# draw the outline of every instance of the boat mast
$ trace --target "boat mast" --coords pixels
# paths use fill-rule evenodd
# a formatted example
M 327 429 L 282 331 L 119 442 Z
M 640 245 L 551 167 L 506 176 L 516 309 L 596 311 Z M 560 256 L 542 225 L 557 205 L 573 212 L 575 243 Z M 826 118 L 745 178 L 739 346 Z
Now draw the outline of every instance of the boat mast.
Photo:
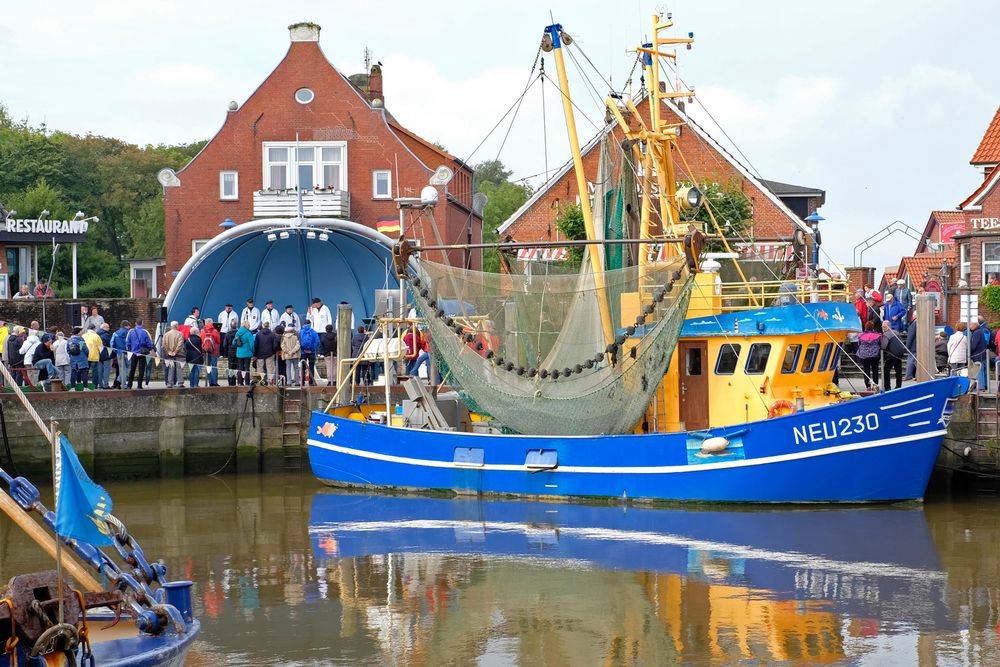
M 597 238 L 595 231 L 589 192 L 574 116 L 562 48 L 562 43 L 570 44 L 572 40 L 563 30 L 560 23 L 546 26 L 541 49 L 553 52 L 557 68 L 566 123 L 573 160 L 581 211 L 588 240 L 593 240 Z M 597 248 L 589 248 L 588 252 L 595 283 L 605 342 L 609 343 L 615 339 L 603 274 L 604 268 L 600 253 Z

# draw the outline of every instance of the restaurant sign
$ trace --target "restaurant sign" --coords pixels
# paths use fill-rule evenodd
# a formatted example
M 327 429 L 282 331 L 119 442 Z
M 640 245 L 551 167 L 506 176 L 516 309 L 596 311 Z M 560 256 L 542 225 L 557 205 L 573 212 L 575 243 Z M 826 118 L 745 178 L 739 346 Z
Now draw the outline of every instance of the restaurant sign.
M 1000 230 L 1000 217 L 982 217 L 980 218 L 970 218 L 970 224 L 972 229 L 977 230 Z
M 19 242 L 46 242 L 54 240 L 58 242 L 84 242 L 89 226 L 89 220 L 56 220 L 18 219 L 8 218 L 0 228 L 0 242 L 14 243 Z

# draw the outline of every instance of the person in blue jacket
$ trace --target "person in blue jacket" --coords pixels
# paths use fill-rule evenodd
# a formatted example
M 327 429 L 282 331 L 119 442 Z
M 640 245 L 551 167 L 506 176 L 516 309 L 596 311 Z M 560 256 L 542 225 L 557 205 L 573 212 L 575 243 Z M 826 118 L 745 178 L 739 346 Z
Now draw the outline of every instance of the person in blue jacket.
M 237 375 L 237 385 L 250 385 L 250 366 L 251 360 L 254 354 L 255 336 L 250 329 L 251 324 L 249 320 L 243 320 L 233 339 L 232 344 L 236 347 Z
M 83 337 L 80 335 L 81 327 L 74 327 L 71 336 L 67 345 L 67 352 L 70 358 L 71 376 L 71 384 L 76 386 L 78 390 L 85 390 L 88 381 L 89 367 L 89 351 Z
M 306 319 L 303 327 L 300 333 L 300 339 L 301 359 L 303 366 L 303 385 L 307 376 L 310 386 L 316 386 L 315 377 L 315 360 L 320 342 L 319 334 L 312 328 L 310 319 Z
M 906 308 L 897 302 L 891 293 L 885 294 L 885 303 L 883 309 L 883 320 L 888 323 L 893 330 L 897 332 L 902 332 L 906 330 L 908 324 L 906 320 L 907 312 Z

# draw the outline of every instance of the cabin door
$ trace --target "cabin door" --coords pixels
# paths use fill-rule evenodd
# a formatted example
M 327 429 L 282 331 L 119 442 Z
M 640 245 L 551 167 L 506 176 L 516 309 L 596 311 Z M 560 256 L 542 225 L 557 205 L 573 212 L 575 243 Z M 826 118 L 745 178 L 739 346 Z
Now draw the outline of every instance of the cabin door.
M 681 341 L 678 346 L 679 374 L 679 417 L 686 430 L 697 430 L 709 427 L 709 400 L 707 343 L 703 341 Z

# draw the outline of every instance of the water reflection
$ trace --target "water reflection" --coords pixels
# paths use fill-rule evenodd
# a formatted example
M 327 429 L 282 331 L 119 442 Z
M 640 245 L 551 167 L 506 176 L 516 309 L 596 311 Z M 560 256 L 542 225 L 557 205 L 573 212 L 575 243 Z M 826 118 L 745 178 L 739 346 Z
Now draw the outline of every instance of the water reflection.
M 338 664 L 737 664 L 1000 664 L 997 639 L 1000 604 L 999 501 L 986 497 L 931 503 L 925 507 L 830 510 L 749 509 L 656 509 L 342 494 L 319 488 L 308 474 L 109 484 L 116 508 L 150 555 L 164 558 L 172 575 L 196 580 L 196 610 L 203 618 L 203 633 L 191 665 L 243 665 L 278 659 L 289 665 Z M 0 579 L 48 566 L 45 556 L 4 519 L 0 523 Z

